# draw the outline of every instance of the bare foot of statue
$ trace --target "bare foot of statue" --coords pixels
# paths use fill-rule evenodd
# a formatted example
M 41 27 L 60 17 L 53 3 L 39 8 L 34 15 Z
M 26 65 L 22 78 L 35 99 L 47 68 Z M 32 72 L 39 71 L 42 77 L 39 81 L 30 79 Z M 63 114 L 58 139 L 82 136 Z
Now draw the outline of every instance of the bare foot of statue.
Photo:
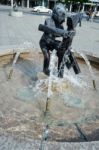
M 49 69 L 43 69 L 43 71 L 48 77 L 50 74 L 50 73 Z

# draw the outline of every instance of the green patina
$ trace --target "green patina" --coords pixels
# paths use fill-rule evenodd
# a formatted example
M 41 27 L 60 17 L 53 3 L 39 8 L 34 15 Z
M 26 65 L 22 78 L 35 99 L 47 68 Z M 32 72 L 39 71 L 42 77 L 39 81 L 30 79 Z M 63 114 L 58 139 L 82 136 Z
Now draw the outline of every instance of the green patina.
M 30 101 L 34 101 L 34 97 L 32 89 L 28 88 L 29 87 L 25 87 L 19 90 L 17 90 L 17 96 L 20 100 L 29 102 Z
M 80 108 L 84 108 L 84 104 L 79 97 L 73 96 L 69 94 L 65 94 L 63 95 L 64 103 L 65 105 L 71 107 Z

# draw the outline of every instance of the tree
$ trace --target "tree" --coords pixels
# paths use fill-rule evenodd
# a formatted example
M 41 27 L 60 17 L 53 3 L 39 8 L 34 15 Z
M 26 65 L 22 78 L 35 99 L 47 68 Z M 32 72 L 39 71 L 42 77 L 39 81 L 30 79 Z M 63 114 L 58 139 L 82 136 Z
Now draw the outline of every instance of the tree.
M 69 9 L 67 10 L 70 10 L 70 5 L 72 4 L 72 10 L 71 11 L 77 12 L 78 11 L 82 10 L 83 6 L 83 3 L 85 3 L 89 1 L 90 0 L 58 0 L 58 2 L 62 2 L 63 3 L 67 5 L 65 6 Z
M 65 0 L 65 3 L 69 2 L 76 3 L 78 2 L 83 3 L 90 1 L 88 0 Z
M 72 4 L 72 11 L 74 11 L 74 12 L 82 10 L 83 6 L 83 3 L 85 3 L 89 1 L 90 0 L 64 0 L 65 4 L 67 5 L 68 9 L 70 8 L 70 4 Z

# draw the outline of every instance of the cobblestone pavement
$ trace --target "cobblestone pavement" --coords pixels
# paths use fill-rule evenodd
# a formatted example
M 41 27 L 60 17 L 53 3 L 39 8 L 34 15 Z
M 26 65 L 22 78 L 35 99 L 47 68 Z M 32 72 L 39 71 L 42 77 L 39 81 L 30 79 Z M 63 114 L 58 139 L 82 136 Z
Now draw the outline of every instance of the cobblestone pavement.
M 20 46 L 24 45 L 25 42 L 30 42 L 32 43 L 31 47 L 33 46 L 37 48 L 37 49 L 41 49 L 39 47 L 39 40 L 42 34 L 42 33 L 38 31 L 38 26 L 40 23 L 44 23 L 45 18 L 49 16 L 39 15 L 37 15 L 31 12 L 32 9 L 23 9 L 21 10 L 25 13 L 24 14 L 22 18 L 14 17 L 9 16 L 9 12 L 11 8 L 10 6 L 8 7 L 7 7 L 0 5 L 0 50 L 9 49 L 15 48 L 15 47 L 19 48 Z M 73 42 L 72 47 L 78 51 L 87 51 L 93 53 L 97 56 L 99 57 L 99 23 L 87 21 L 84 19 L 82 22 L 82 27 L 77 26 L 77 32 Z M 20 10 L 22 9 L 20 8 L 19 8 Z

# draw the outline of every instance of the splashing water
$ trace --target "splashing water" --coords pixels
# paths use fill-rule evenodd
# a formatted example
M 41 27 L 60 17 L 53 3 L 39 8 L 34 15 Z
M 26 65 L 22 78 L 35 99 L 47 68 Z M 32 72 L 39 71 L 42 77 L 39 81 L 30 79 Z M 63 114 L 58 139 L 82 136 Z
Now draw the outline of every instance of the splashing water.
M 85 57 L 87 56 L 82 53 L 80 53 L 80 54 L 85 61 L 89 69 L 92 79 L 93 81 L 95 78 L 95 77 L 90 63 L 87 57 Z
M 15 65 L 19 57 L 20 53 L 26 49 L 28 49 L 32 47 L 34 47 L 32 43 L 27 41 L 23 43 L 18 46 L 17 49 L 15 57 L 12 64 L 12 67 L 15 67 Z
M 73 84 L 73 86 L 77 86 L 81 88 L 88 87 L 87 83 L 85 82 L 76 75 L 76 76 L 71 75 L 71 72 L 66 70 L 65 69 L 64 79 L 68 81 L 69 81 L 70 84 Z
M 42 94 L 42 91 L 46 88 L 47 88 L 48 83 L 48 79 L 41 79 L 43 80 L 38 80 L 35 85 L 35 86 L 32 87 L 32 91 L 33 91 L 35 97 L 40 96 L 38 95 Z
M 47 88 L 48 85 L 48 90 L 47 97 L 49 98 L 52 94 L 52 83 L 56 83 L 58 87 L 58 89 L 59 87 L 61 92 L 62 90 L 61 86 L 58 86 L 62 84 L 61 83 L 65 81 L 68 82 L 70 82 L 68 83 L 75 87 L 79 87 L 81 88 L 88 87 L 87 83 L 82 80 L 79 76 L 75 75 L 73 75 L 65 66 L 64 74 L 64 78 L 62 79 L 58 78 L 58 73 L 60 72 L 57 72 L 57 59 L 58 59 L 56 55 L 56 50 L 54 50 L 51 55 L 50 63 L 49 67 L 50 71 L 50 76 L 46 79 L 38 80 L 36 83 L 35 87 L 33 87 L 33 93 L 36 93 L 35 96 L 40 95 L 44 88 Z M 60 69 L 61 68 L 59 71 L 63 71 L 61 70 L 62 68 L 62 64 L 63 66 L 66 62 L 66 57 L 67 57 L 65 53 L 63 59 Z M 36 92 L 37 91 L 39 92 Z
M 77 51 L 76 51 L 85 61 L 88 67 L 89 71 L 90 72 L 93 83 L 94 88 L 96 88 L 95 81 L 95 76 L 92 69 L 91 65 L 86 55 L 84 55 L 84 54 Z
M 32 46 L 34 49 L 34 45 L 30 42 L 27 41 L 21 44 L 15 49 L 13 50 L 13 54 L 16 53 L 15 57 L 12 64 L 8 77 L 8 79 L 11 79 L 15 65 L 20 55 L 20 53 L 21 53 L 26 49 L 30 49 Z M 32 53 L 31 52 L 31 54 L 32 54 Z
M 70 71 L 71 70 L 69 70 L 65 67 L 64 75 L 64 79 L 65 79 L 71 83 L 72 84 L 74 85 L 72 86 L 85 87 L 88 85 L 76 75 L 77 76 L 73 76 Z M 63 70 L 63 66 L 65 66 L 66 62 L 67 58 L 68 60 L 67 56 L 68 58 L 67 53 L 66 51 L 63 57 L 62 63 L 61 64 L 60 69 L 58 73 L 59 74 L 62 70 L 63 72 L 62 68 Z
M 48 82 L 48 93 L 47 97 L 49 98 L 52 94 L 52 89 L 51 91 L 53 77 L 54 75 L 54 73 L 56 69 L 56 64 L 55 66 L 56 58 L 56 50 L 53 50 L 52 54 L 51 55 L 50 63 L 49 67 L 50 71 L 50 74 Z
M 53 93 L 52 90 L 52 83 L 56 83 L 61 92 L 62 92 L 62 87 L 60 86 L 62 82 L 67 81 L 65 82 L 70 82 L 68 83 L 75 87 L 79 87 L 81 88 L 88 87 L 87 83 L 83 81 L 80 77 L 80 76 L 74 74 L 69 70 L 65 67 L 64 74 L 64 78 L 62 79 L 58 78 L 58 73 L 60 72 L 57 72 L 57 61 L 58 59 L 56 55 L 56 50 L 53 50 L 52 54 L 51 55 L 49 68 L 50 70 L 50 76 L 46 79 L 42 79 L 38 80 L 35 84 L 36 85 L 32 87 L 32 90 L 35 96 L 35 97 L 43 93 L 41 92 L 45 90 L 43 89 L 47 89 L 48 86 L 48 88 L 47 97 L 49 98 L 52 94 Z M 58 71 L 62 71 L 62 65 L 64 65 L 66 63 L 66 59 L 67 59 L 66 53 L 65 52 L 63 59 L 62 63 L 61 62 L 61 67 L 60 67 L 61 69 Z M 91 72 L 92 72 L 92 68 L 91 70 L 90 68 Z M 82 56 L 85 58 L 83 55 Z M 87 63 L 89 63 L 88 61 Z M 91 68 L 91 66 L 89 67 Z M 86 59 L 87 61 L 87 58 Z M 94 76 L 93 77 L 94 79 Z

